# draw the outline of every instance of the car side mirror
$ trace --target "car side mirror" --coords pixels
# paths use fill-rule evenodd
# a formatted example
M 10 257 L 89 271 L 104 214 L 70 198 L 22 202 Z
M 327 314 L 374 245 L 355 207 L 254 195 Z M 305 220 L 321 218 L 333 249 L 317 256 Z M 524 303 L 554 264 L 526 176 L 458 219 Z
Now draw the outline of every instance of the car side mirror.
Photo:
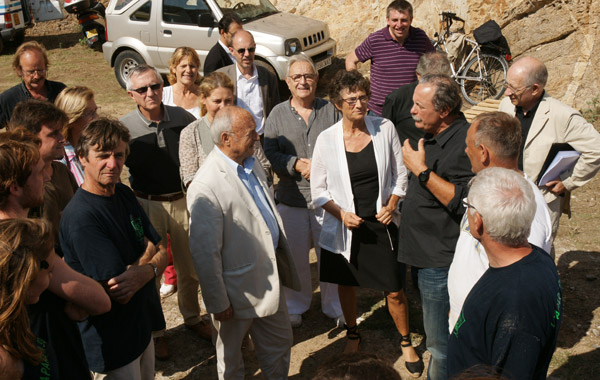
M 207 28 L 215 27 L 216 25 L 214 17 L 209 13 L 200 13 L 198 17 L 198 26 L 203 27 L 209 27 Z

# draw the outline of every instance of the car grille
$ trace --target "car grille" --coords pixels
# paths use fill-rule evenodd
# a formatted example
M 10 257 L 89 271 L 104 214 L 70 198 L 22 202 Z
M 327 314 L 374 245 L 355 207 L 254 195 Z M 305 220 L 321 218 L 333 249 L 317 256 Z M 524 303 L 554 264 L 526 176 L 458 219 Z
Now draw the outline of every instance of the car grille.
M 303 37 L 302 41 L 303 43 L 303 49 L 305 50 L 314 46 L 321 44 L 325 39 L 325 33 L 323 29 L 322 31 Z

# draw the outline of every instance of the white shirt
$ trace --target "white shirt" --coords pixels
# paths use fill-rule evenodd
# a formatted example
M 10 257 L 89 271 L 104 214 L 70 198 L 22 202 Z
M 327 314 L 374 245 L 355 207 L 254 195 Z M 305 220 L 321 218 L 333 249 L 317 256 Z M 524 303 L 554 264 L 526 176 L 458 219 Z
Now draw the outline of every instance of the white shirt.
M 449 331 L 452 332 L 462 309 L 465 300 L 473 287 L 489 267 L 489 261 L 483 245 L 470 234 L 466 211 L 460 225 L 460 233 L 453 260 L 448 272 L 448 289 L 450 302 Z M 532 223 L 528 242 L 541 248 L 549 254 L 552 243 L 552 225 L 546 201 L 536 185 L 525 175 L 526 179 L 532 187 L 536 203 L 536 212 Z
M 218 42 L 222 48 L 226 51 L 230 58 L 231 59 L 232 63 L 236 63 L 236 59 L 235 58 L 227 46 L 219 39 Z
M 168 86 L 163 88 L 162 100 L 163 104 L 171 106 L 173 106 L 180 107 L 174 103 L 173 96 L 173 90 L 172 86 Z M 197 119 L 200 119 L 201 110 L 200 106 L 199 106 L 188 109 L 185 110 L 189 112 Z
M 342 119 L 335 124 L 321 133 L 317 138 L 313 154 L 311 166 L 311 193 L 314 207 L 320 207 L 332 200 L 345 211 L 355 212 L 353 195 L 347 162 L 343 136 Z M 366 116 L 365 122 L 372 139 L 378 173 L 379 191 L 376 207 L 378 212 L 387 203 L 392 194 L 404 198 L 406 194 L 407 182 L 407 171 L 403 163 L 401 144 L 394 126 L 389 120 L 377 117 Z M 341 221 L 329 213 L 325 212 L 319 242 L 320 246 L 332 252 L 342 254 L 349 262 L 352 235 L 352 231 L 346 228 Z M 399 221 L 399 214 L 396 210 L 394 214 L 394 221 L 397 225 Z
M 246 79 L 239 69 L 236 63 L 236 73 L 237 83 L 236 87 L 237 97 L 237 106 L 245 109 L 251 113 L 256 124 L 256 131 L 261 136 L 264 132 L 264 122 L 263 101 L 258 78 L 258 72 L 256 67 L 254 64 L 254 69 L 252 77 Z

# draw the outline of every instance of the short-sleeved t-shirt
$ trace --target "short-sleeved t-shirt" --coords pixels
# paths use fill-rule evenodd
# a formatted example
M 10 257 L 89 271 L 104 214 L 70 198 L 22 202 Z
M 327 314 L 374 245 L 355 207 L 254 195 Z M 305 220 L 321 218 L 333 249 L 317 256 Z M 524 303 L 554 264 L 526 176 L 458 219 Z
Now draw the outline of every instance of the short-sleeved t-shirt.
M 355 54 L 361 63 L 371 59 L 371 73 L 370 78 L 372 95 L 368 104 L 370 109 L 381 116 L 385 98 L 390 92 L 416 80 L 416 67 L 421 55 L 435 50 L 429 38 L 423 30 L 411 26 L 406 39 L 402 45 L 392 38 L 388 26 L 371 34 L 355 49 Z
M 114 195 L 106 197 L 94 194 L 80 188 L 64 211 L 60 228 L 60 239 L 66 262 L 74 269 L 100 282 L 104 282 L 126 271 L 128 265 L 134 264 L 145 251 L 145 238 L 157 245 L 161 238 L 154 229 L 132 191 L 124 185 L 117 183 Z M 105 373 L 123 366 L 135 360 L 146 348 L 151 338 L 151 332 L 165 328 L 165 322 L 154 281 L 150 281 L 136 293 L 127 304 L 113 302 L 110 312 L 96 316 L 91 316 L 79 324 L 86 355 L 90 369 L 95 372 Z
M 536 246 L 532 246 L 532 252 L 517 262 L 502 268 L 489 268 L 473 288 L 466 300 L 458 320 L 449 339 L 447 365 L 449 378 L 476 364 L 483 364 L 499 367 L 505 376 L 511 379 L 545 379 L 552 355 L 555 349 L 562 316 L 562 300 L 560 283 L 556 267 L 549 255 Z
M 36 346 L 43 350 L 42 362 L 37 366 L 27 366 L 23 380 L 43 379 L 54 380 L 81 380 L 90 379 L 90 375 L 79 330 L 76 322 L 70 319 L 64 312 L 66 301 L 47 290 L 42 293 L 38 302 L 27 306 L 28 315 L 30 320 L 30 329 L 36 337 Z

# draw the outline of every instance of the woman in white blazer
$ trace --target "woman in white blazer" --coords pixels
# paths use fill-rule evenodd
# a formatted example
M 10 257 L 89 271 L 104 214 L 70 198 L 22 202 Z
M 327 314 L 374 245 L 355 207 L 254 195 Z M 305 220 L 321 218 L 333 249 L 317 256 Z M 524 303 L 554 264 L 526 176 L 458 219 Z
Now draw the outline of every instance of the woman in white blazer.
M 402 349 L 407 368 L 413 374 L 420 374 L 423 370 L 423 363 L 412 346 L 408 322 L 408 307 L 403 289 L 405 280 L 405 266 L 397 261 L 397 227 L 399 220 L 398 203 L 405 195 L 407 183 L 407 172 L 402 160 L 401 145 L 393 124 L 389 120 L 376 117 L 367 116 L 367 104 L 370 94 L 369 81 L 356 71 L 341 71 L 334 80 L 330 95 L 331 101 L 343 113 L 343 119 L 320 134 L 317 140 L 313 154 L 311 172 L 311 189 L 314 206 L 322 207 L 326 211 L 319 243 L 322 249 L 320 280 L 326 282 L 337 283 L 339 287 L 339 297 L 346 322 L 347 338 L 345 352 L 357 351 L 361 339 L 356 322 L 356 286 L 365 287 L 385 291 L 389 310 L 402 337 Z

